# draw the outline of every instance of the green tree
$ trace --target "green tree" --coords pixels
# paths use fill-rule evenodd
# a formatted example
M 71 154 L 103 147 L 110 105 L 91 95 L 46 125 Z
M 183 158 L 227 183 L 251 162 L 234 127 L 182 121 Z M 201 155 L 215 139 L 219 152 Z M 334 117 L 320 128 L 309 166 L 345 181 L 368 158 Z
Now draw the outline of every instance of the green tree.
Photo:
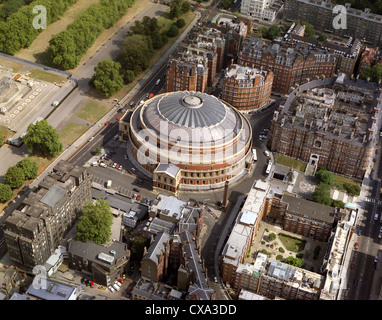
M 222 7 L 226 10 L 230 9 L 231 6 L 233 2 L 233 0 L 223 0 L 222 3 Z
M 70 69 L 76 67 L 79 63 L 81 58 L 80 54 L 77 54 L 76 49 L 77 44 L 76 44 L 74 39 L 72 33 L 66 30 L 53 36 L 49 42 L 48 53 L 53 64 L 60 68 L 65 70 Z
M 0 147 L 3 146 L 4 142 L 4 136 L 0 135 Z
M 186 24 L 185 20 L 183 19 L 178 19 L 175 23 L 175 24 L 179 29 L 184 27 Z
M 191 9 L 191 4 L 186 0 L 182 2 L 181 6 L 181 10 L 183 14 L 189 12 Z
M 331 197 L 330 196 L 330 186 L 326 184 L 320 183 L 315 189 L 315 190 L 312 195 L 312 200 L 315 202 L 329 206 L 331 205 L 332 201 Z
M 34 124 L 32 123 L 28 126 L 27 133 L 23 139 L 24 143 L 27 145 L 29 152 L 47 157 L 54 157 L 58 155 L 62 151 L 63 147 L 62 143 L 60 142 L 58 134 L 55 128 L 48 124 L 47 120 L 43 119 L 43 120 L 38 121 Z
M 8 201 L 12 198 L 13 194 L 12 190 L 10 186 L 11 185 L 5 184 L 0 184 L 0 202 L 3 203 L 7 202 Z
M 170 19 L 175 19 L 182 15 L 182 1 L 180 0 L 174 0 L 170 3 L 170 7 L 169 14 Z
M 121 71 L 124 73 L 122 75 L 124 83 L 127 84 L 133 82 L 135 79 L 135 75 L 133 71 L 131 70 L 125 70 Z
M 38 171 L 38 166 L 36 162 L 28 158 L 24 158 L 15 165 L 20 168 L 21 168 L 24 174 L 26 180 L 33 179 L 37 177 Z
M 319 41 L 325 42 L 327 39 L 328 38 L 324 35 L 322 34 L 321 33 L 317 39 Z
M 277 25 L 273 25 L 268 29 L 267 34 L 267 38 L 271 40 L 272 40 L 277 37 L 280 36 L 281 36 L 281 32 L 279 27 Z
M 111 96 L 120 90 L 123 86 L 123 78 L 119 75 L 121 66 L 118 62 L 115 62 L 109 59 L 105 59 L 107 60 L 100 61 L 95 69 L 95 74 L 92 81 L 94 87 L 99 91 L 103 93 L 107 97 Z
M 301 268 L 302 266 L 302 261 L 301 259 L 290 256 L 288 257 L 284 260 L 284 263 L 297 267 Z
M 325 167 L 321 167 L 320 169 L 316 171 L 315 176 L 318 179 L 319 183 L 323 183 L 328 185 L 331 186 L 333 185 L 334 177 L 333 173 L 329 172 Z
M 136 76 L 138 74 L 142 71 L 147 69 L 150 60 L 154 52 L 152 45 L 151 37 L 143 35 L 138 34 L 134 34 L 126 38 L 122 49 L 122 53 L 118 56 L 117 60 L 121 65 L 123 69 L 132 70 Z
M 172 24 L 167 32 L 167 36 L 171 38 L 172 37 L 176 37 L 179 33 L 179 28 L 174 24 Z
M 9 167 L 4 177 L 5 183 L 10 186 L 11 189 L 15 189 L 20 187 L 24 184 L 25 178 L 25 177 L 24 173 L 22 169 L 16 166 Z
M 302 22 L 301 25 L 305 26 L 305 29 L 304 36 L 312 38 L 314 37 L 316 32 L 315 31 L 315 30 L 311 24 L 307 22 Z
M 111 234 L 111 228 L 113 216 L 110 210 L 110 207 L 107 201 L 100 199 L 102 200 L 97 200 L 95 204 L 91 202 L 86 202 L 82 209 L 82 213 L 78 220 L 77 229 L 76 235 L 79 240 L 85 242 L 92 241 L 98 244 L 102 244 L 106 243 L 109 239 Z
M 378 82 L 382 82 L 382 64 L 379 63 L 375 65 L 370 67 L 369 65 L 365 70 L 360 76 L 361 79 L 366 80 L 367 80 L 378 83 Z

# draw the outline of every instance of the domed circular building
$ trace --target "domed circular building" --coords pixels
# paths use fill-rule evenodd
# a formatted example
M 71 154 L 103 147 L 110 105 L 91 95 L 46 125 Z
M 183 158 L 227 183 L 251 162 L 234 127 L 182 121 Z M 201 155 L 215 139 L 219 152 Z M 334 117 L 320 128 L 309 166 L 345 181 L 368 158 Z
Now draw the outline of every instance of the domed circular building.
M 129 157 L 148 175 L 153 178 L 154 187 L 161 188 L 175 193 L 178 190 L 203 190 L 224 187 L 225 181 L 233 182 L 241 178 L 250 170 L 252 163 L 251 141 L 252 133 L 250 123 L 236 109 L 213 96 L 198 92 L 179 91 L 161 94 L 139 105 L 133 112 L 129 121 L 129 145 L 128 149 Z

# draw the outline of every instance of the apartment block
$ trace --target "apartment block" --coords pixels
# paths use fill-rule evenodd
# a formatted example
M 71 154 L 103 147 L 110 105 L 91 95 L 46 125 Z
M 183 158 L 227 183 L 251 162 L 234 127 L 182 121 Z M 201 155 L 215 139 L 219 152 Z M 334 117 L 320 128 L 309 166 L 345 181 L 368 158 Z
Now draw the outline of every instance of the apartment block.
M 272 151 L 320 167 L 326 167 L 329 171 L 357 179 L 363 179 L 378 139 L 379 129 L 381 125 L 381 109 L 382 103 L 381 94 L 378 84 L 355 79 L 349 79 L 342 74 L 335 78 L 312 81 L 301 86 L 290 94 L 288 98 L 275 113 L 272 121 L 268 146 Z
M 336 56 L 324 49 L 316 48 L 305 43 L 286 43 L 281 40 L 273 42 L 252 36 L 244 39 L 241 51 L 238 56 L 238 64 L 255 68 L 273 71 L 272 72 L 274 76 L 272 91 L 284 94 L 288 93 L 298 86 L 308 81 L 318 78 L 327 78 L 332 76 L 335 70 L 336 64 Z
M 205 92 L 209 74 L 209 64 L 212 68 L 212 63 L 209 62 L 209 54 L 203 51 L 194 50 L 188 51 L 180 52 L 177 58 L 170 59 L 166 71 L 166 77 L 165 92 L 180 91 L 194 91 Z
M 258 19 L 273 22 L 281 11 L 283 7 L 283 1 L 267 0 L 243 0 L 241 3 L 240 13 L 255 19 Z
M 62 160 L 54 167 L 53 171 L 40 182 L 36 190 L 28 195 L 17 208 L 11 214 L 5 221 L 5 226 L 4 235 L 10 258 L 13 264 L 27 270 L 31 270 L 37 265 L 43 265 L 61 243 L 66 235 L 77 219 L 85 202 L 92 201 L 90 187 L 90 177 L 85 168 L 79 167 Z
M 345 3 L 346 15 L 346 26 L 339 28 L 333 24 L 334 19 L 339 15 L 338 11 L 333 13 L 333 8 L 337 5 L 329 1 L 321 0 L 286 0 L 284 6 L 283 16 L 285 20 L 290 21 L 296 20 L 309 22 L 318 31 L 332 33 L 335 35 L 345 38 L 353 37 L 359 39 L 364 39 L 365 43 L 375 46 L 378 46 L 382 44 L 382 16 L 371 13 L 370 9 L 361 10 L 352 8 L 349 3 Z
M 349 38 L 346 43 L 342 44 L 337 42 L 327 41 L 323 41 L 303 36 L 304 32 L 294 32 L 296 28 L 301 30 L 301 25 L 293 23 L 289 30 L 287 32 L 282 41 L 286 44 L 294 45 L 299 44 L 307 46 L 312 50 L 320 49 L 328 53 L 333 53 L 336 58 L 336 62 L 335 71 L 336 74 L 343 73 L 348 77 L 352 77 L 356 72 L 356 65 L 360 56 L 362 47 L 362 42 L 358 39 Z
M 223 83 L 222 99 L 230 104 L 239 110 L 252 110 L 261 108 L 269 102 L 271 95 L 273 80 L 273 73 L 269 71 L 233 64 L 226 70 Z

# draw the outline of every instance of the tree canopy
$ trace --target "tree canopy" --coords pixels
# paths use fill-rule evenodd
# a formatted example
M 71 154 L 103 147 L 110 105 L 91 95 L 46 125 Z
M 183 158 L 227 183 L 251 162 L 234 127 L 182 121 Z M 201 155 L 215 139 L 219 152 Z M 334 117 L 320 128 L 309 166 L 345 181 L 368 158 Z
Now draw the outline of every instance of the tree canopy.
M 3 203 L 7 202 L 8 201 L 12 198 L 13 194 L 12 190 L 10 186 L 11 185 L 5 184 L 0 184 L 0 202 Z
M 121 65 L 120 64 L 109 59 L 105 59 L 107 60 L 100 61 L 95 69 L 95 73 L 93 77 L 92 82 L 93 86 L 99 91 L 105 94 L 106 98 L 111 96 L 120 90 L 123 86 L 124 81 L 120 74 Z
M 16 166 L 22 169 L 25 177 L 27 180 L 36 178 L 38 173 L 38 166 L 36 162 L 28 158 L 24 158 L 16 164 Z
M 82 214 L 78 220 L 76 237 L 83 242 L 92 241 L 98 244 L 102 244 L 106 243 L 109 239 L 111 234 L 111 228 L 113 216 L 110 210 L 110 206 L 106 200 L 100 199 L 102 200 L 97 200 L 94 204 L 91 202 L 86 202 L 82 209 Z
M 48 120 L 42 119 L 44 120 L 37 121 L 34 125 L 33 123 L 29 125 L 27 132 L 23 140 L 26 145 L 27 145 L 29 152 L 47 157 L 54 157 L 58 155 L 62 151 L 63 147 L 62 143 L 60 142 L 58 134 L 55 128 L 48 124 Z
M 11 189 L 15 189 L 20 187 L 24 184 L 25 178 L 25 176 L 23 170 L 19 167 L 15 166 L 9 167 L 4 177 L 5 183 L 10 186 Z

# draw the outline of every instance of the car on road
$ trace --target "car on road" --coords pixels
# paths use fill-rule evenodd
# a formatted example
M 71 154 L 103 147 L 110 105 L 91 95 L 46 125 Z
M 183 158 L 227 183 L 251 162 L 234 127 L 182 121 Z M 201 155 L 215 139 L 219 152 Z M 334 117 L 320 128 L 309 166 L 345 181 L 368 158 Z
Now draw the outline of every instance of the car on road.
M 125 153 L 124 158 L 126 161 L 127 159 L 127 155 Z
M 218 280 L 216 276 L 214 278 L 214 282 L 217 283 L 218 283 Z
M 107 121 L 106 123 L 105 121 L 105 126 L 111 123 L 109 122 L 111 121 Z
M 91 137 L 88 141 L 89 142 L 91 142 L 94 138 L 95 137 Z
M 353 261 L 350 266 L 351 269 L 354 269 L 355 263 Z
M 378 256 L 375 256 L 374 261 L 374 263 L 377 263 L 378 261 Z
M 155 95 L 153 93 L 149 93 L 151 94 L 147 97 L 150 99 Z
M 99 166 L 104 167 L 104 168 L 108 166 L 104 163 L 100 163 Z
M 379 233 L 378 238 L 379 239 L 381 239 L 382 237 L 382 233 Z
M 264 153 L 266 156 L 266 157 L 270 157 L 270 154 L 268 150 L 265 150 Z
M 130 107 L 132 107 L 135 103 L 133 100 L 130 104 Z
M 121 116 L 117 116 L 117 118 L 115 119 L 120 120 L 121 118 Z
M 108 288 L 113 294 L 115 291 L 115 289 L 111 286 L 109 286 Z
M 270 129 L 266 128 L 265 127 L 264 132 L 269 132 L 269 130 Z
M 358 285 L 358 279 L 354 279 L 354 286 L 357 287 Z
M 358 250 L 359 246 L 359 242 L 356 242 L 354 246 L 354 249 L 357 250 Z
M 382 225 L 380 228 L 380 232 L 382 232 Z
M 361 236 L 362 232 L 361 233 L 361 229 L 358 229 L 358 234 L 357 232 L 358 236 Z
M 160 83 L 160 79 L 159 79 L 156 81 L 156 85 L 159 85 Z
M 140 192 L 140 189 L 136 188 L 133 188 L 133 191 L 138 192 Z
M 139 201 L 141 199 L 141 195 L 139 194 L 137 197 L 137 201 Z

